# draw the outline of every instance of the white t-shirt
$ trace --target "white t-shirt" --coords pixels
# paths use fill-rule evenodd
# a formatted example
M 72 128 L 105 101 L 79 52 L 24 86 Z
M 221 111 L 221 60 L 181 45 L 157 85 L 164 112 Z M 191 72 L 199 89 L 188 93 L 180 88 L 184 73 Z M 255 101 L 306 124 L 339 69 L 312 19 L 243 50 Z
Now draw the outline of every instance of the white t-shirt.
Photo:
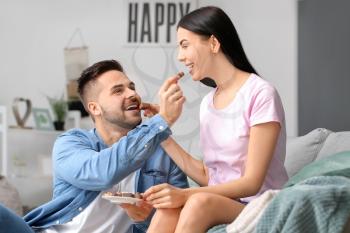
M 276 89 L 272 85 L 255 74 L 251 74 L 239 90 L 230 104 L 222 109 L 216 109 L 213 102 L 215 90 L 213 90 L 203 98 L 200 109 L 200 144 L 203 154 L 203 158 L 209 172 L 209 181 L 208 185 L 215 185 L 224 183 L 241 178 L 245 171 L 245 166 L 248 154 L 248 148 L 250 137 L 250 130 L 254 125 L 270 122 L 279 122 L 281 129 L 278 138 L 274 153 L 263 184 L 258 194 L 254 196 L 250 197 L 241 198 L 242 201 L 248 202 L 260 195 L 265 191 L 269 189 L 280 189 L 288 179 L 288 176 L 284 164 L 286 148 L 286 134 L 284 110 L 280 97 Z
M 112 191 L 135 192 L 135 179 L 136 171 L 128 176 L 119 183 L 115 185 L 112 189 L 101 192 L 81 213 L 72 219 L 73 220 L 64 224 L 55 225 L 41 232 L 42 233 L 113 233 L 132 233 L 132 220 L 128 216 L 124 210 L 117 204 L 113 204 L 109 201 L 102 198 L 103 193 L 108 191 Z

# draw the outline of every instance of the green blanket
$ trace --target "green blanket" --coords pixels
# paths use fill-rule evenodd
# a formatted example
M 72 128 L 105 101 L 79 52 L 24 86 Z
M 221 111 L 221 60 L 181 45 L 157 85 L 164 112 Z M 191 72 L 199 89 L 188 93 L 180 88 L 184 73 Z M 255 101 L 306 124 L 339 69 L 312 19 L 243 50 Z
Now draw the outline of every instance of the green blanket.
M 350 178 L 350 160 L 350 150 L 332 155 L 311 163 L 302 169 L 285 184 L 284 188 L 274 199 L 267 208 L 260 219 L 255 231 L 257 233 L 268 233 L 272 232 L 293 233 L 315 232 L 320 233 L 333 233 L 342 232 L 342 228 L 350 217 Z M 209 230 L 208 233 L 218 233 L 225 232 L 226 225 L 220 225 Z
M 313 162 L 309 164 L 303 168 L 296 174 L 292 177 L 290 179 L 283 187 L 288 187 L 296 184 L 308 178 L 318 176 L 342 176 L 350 178 L 350 151 L 344 151 L 324 158 Z
M 314 162 L 306 166 L 302 169 L 286 183 L 283 190 L 274 198 L 264 212 L 256 228 L 256 233 L 261 233 L 266 232 L 271 233 L 275 232 L 288 233 L 308 232 L 327 233 L 341 233 L 350 216 L 350 151 L 345 151 Z
M 339 176 L 320 176 L 307 179 L 293 186 L 283 189 L 271 202 L 264 212 L 256 228 L 255 233 L 302 233 L 306 232 L 329 233 L 341 233 L 350 216 L 350 179 Z

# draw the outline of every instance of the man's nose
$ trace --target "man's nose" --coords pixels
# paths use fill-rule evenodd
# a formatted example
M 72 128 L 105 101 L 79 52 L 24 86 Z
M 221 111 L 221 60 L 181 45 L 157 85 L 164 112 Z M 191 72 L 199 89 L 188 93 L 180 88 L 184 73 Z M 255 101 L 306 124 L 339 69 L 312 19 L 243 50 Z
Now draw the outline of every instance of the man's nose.
M 137 95 L 136 90 L 135 90 L 128 88 L 127 89 L 127 98 L 133 98 Z

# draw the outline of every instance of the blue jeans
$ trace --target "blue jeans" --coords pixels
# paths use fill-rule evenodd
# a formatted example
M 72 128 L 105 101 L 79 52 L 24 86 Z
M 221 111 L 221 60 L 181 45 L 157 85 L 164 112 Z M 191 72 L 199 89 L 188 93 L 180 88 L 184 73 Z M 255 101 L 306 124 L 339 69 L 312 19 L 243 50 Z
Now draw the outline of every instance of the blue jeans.
M 0 233 L 34 233 L 34 232 L 29 226 L 21 217 L 17 215 L 12 211 L 0 204 Z

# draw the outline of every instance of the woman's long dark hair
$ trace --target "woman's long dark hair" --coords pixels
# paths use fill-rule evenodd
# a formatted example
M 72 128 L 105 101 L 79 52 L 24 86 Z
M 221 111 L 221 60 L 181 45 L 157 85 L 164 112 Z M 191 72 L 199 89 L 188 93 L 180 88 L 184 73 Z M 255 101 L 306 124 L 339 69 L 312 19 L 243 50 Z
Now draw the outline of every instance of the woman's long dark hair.
M 229 61 L 233 65 L 239 69 L 251 73 L 257 73 L 253 67 L 250 63 L 244 51 L 237 32 L 232 22 L 226 13 L 221 9 L 217 7 L 211 6 L 206 7 L 202 7 L 193 11 L 181 18 L 177 26 L 177 28 L 181 27 L 199 35 L 204 36 L 209 38 L 211 35 L 215 36 L 221 45 L 221 49 Z M 216 87 L 215 81 L 208 77 L 205 78 L 200 81 L 206 85 L 212 87 Z

